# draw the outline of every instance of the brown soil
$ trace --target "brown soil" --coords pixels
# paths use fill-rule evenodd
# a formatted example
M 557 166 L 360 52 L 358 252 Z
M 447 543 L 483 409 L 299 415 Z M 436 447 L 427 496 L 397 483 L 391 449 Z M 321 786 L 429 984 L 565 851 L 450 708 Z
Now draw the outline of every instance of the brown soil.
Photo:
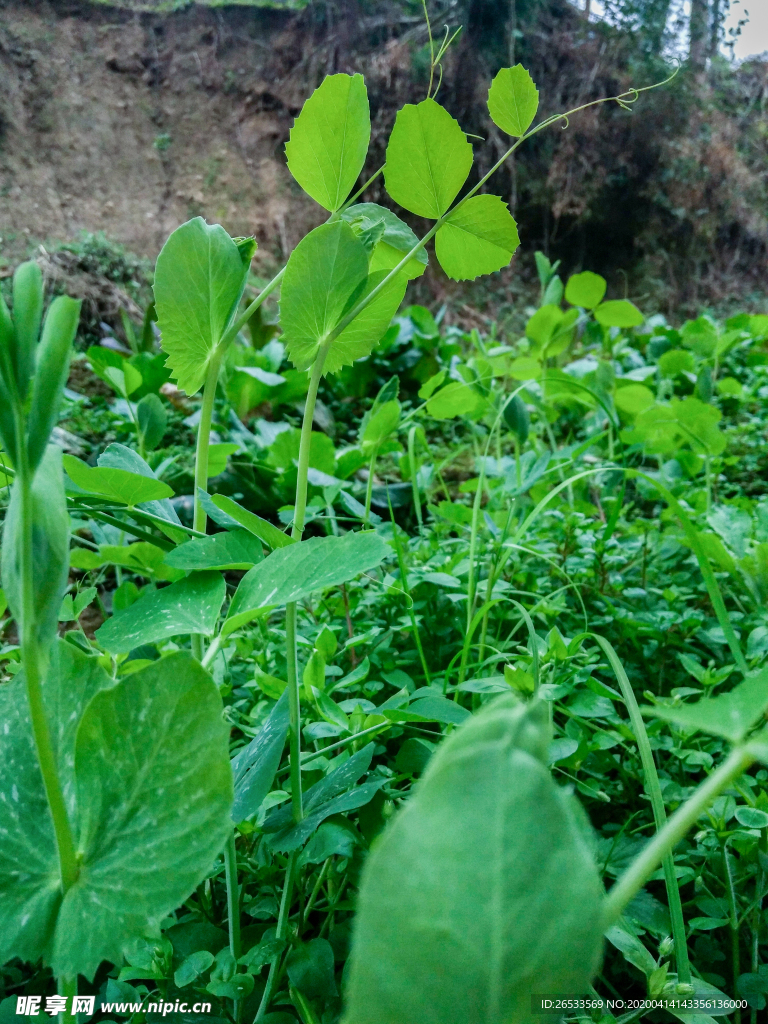
M 78 3 L 5 1 L 0 3 L 0 228 L 7 250 L 21 252 L 30 241 L 73 238 L 80 230 L 103 231 L 141 255 L 154 256 L 171 230 L 191 216 L 200 214 L 224 224 L 234 234 L 256 234 L 267 259 L 281 259 L 321 214 L 294 186 L 279 154 L 305 94 L 306 66 L 296 74 L 281 74 L 281 62 L 294 67 L 298 42 L 286 16 L 238 9 L 221 12 L 192 8 L 163 19 Z

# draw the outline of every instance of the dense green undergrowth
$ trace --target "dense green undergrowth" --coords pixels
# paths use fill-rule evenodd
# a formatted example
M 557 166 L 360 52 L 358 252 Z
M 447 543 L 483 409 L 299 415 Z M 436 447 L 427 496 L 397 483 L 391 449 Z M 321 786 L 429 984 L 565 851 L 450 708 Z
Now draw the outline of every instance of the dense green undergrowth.
M 765 740 L 742 743 L 768 706 L 763 668 L 768 654 L 768 478 L 763 451 L 768 393 L 768 314 L 676 323 L 606 295 L 604 279 L 586 271 L 564 282 L 538 253 L 541 300 L 520 338 L 441 327 L 440 310 L 401 308 L 375 348 L 343 333 L 364 301 L 396 265 L 415 276 L 424 270 L 416 239 L 394 215 L 370 204 L 343 206 L 357 178 L 347 170 L 348 188 L 325 204 L 333 218 L 302 241 L 282 283 L 280 326 L 264 295 L 245 279 L 254 245 L 194 220 L 172 235 L 155 272 L 156 311 L 73 360 L 59 425 L 71 543 L 64 601 L 53 581 L 34 577 L 40 618 L 60 621 L 43 692 L 52 709 L 80 700 L 53 741 L 62 758 L 62 816 L 76 812 L 82 832 L 63 900 L 57 895 L 56 854 L 43 791 L 19 746 L 27 722 L 21 680 L 30 674 L 24 611 L 4 619 L 4 721 L 14 722 L 4 794 L 19 780 L 41 832 L 24 832 L 1 871 L 7 889 L 3 1012 L 12 1013 L 19 994 L 49 994 L 72 982 L 140 1022 L 155 1019 L 152 1003 L 208 1000 L 219 1019 L 320 1022 L 353 1021 L 529 1020 L 527 972 L 568 994 L 593 986 L 602 996 L 743 998 L 742 1020 L 765 1009 L 768 804 Z M 4 477 L 15 493 L 5 520 L 3 582 L 13 610 L 23 589 L 10 541 L 24 531 L 18 508 L 27 459 L 33 467 L 29 506 L 42 522 L 63 481 L 55 446 L 43 454 L 33 405 L 2 436 L 28 429 Z M 309 287 L 330 240 L 364 268 L 342 296 L 316 345 L 301 310 L 326 308 Z M 209 302 L 231 344 L 193 352 L 188 315 L 205 246 L 215 253 Z M 445 270 L 467 278 L 468 247 L 445 232 L 436 251 Z M 53 883 L 20 889 L 21 857 L 40 858 Z M 476 259 L 509 259 L 516 244 L 504 225 Z M 233 795 L 217 701 L 222 701 L 232 760 Z M 338 362 L 320 384 L 316 348 Z M 5 809 L 4 836 L 25 819 Z M 589 1020 L 640 1019 L 593 1010 Z M 398 198 L 393 151 L 387 186 Z M 440 207 L 433 220 L 458 231 Z

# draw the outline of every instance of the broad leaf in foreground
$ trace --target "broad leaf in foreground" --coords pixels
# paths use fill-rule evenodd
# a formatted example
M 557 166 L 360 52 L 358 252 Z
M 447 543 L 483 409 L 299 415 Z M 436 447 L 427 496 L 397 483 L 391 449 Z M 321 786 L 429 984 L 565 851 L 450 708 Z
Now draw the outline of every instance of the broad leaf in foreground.
M 23 682 L 19 678 L 0 690 L 3 720 L 14 726 L 0 735 L 0 791 L 10 797 L 0 802 L 0 958 L 42 959 L 59 975 L 92 977 L 102 960 L 120 963 L 128 942 L 153 930 L 205 878 L 229 831 L 232 780 L 220 698 L 211 677 L 187 653 L 176 654 L 114 684 L 93 659 L 60 640 L 43 692 L 81 865 L 78 879 L 62 900 L 54 839 L 29 725 Z
M 259 611 L 302 600 L 315 592 L 346 582 L 361 573 L 378 566 L 391 550 L 384 540 L 372 530 L 338 537 L 312 538 L 300 544 L 294 544 L 275 551 L 243 577 L 231 603 L 223 631 L 228 634 L 255 616 Z
M 235 242 L 220 225 L 209 225 L 198 216 L 180 226 L 169 237 L 158 256 L 153 287 L 163 350 L 169 355 L 166 363 L 181 389 L 189 395 L 195 394 L 203 384 L 209 361 L 224 332 L 242 293 L 248 269 Z
M 420 216 L 436 219 L 447 211 L 468 176 L 473 160 L 472 147 L 457 121 L 433 99 L 429 98 L 416 105 L 406 104 L 398 113 L 387 147 L 384 174 L 387 192 L 400 206 Z
M 341 207 L 352 189 L 364 165 L 370 138 L 370 116 L 366 86 L 362 75 L 335 74 L 327 77 L 306 101 L 290 132 L 290 138 L 285 147 L 288 167 L 294 178 L 313 199 L 330 212 L 334 212 Z
M 516 224 L 507 207 L 500 197 L 491 195 L 478 195 L 469 199 L 458 207 L 438 230 L 435 240 L 435 249 L 438 260 L 446 274 L 454 280 L 468 280 L 497 271 L 508 265 L 519 244 L 519 237 Z
M 768 708 L 768 669 L 746 679 L 729 692 L 710 698 L 698 700 L 694 703 L 675 706 L 655 705 L 640 708 L 644 715 L 660 718 L 673 723 L 690 732 L 699 731 L 723 737 L 736 744 L 743 740 L 749 730 L 759 722 Z
M 224 578 L 218 572 L 197 572 L 160 590 L 145 590 L 136 602 L 106 621 L 96 632 L 95 636 L 98 643 L 111 653 L 125 653 L 136 647 L 184 634 L 212 635 L 226 592 Z
M 438 749 L 405 809 L 401 810 L 372 852 L 364 870 L 348 988 L 347 1024 L 443 1024 L 447 1021 L 482 1021 L 486 1024 L 519 1024 L 533 1020 L 530 994 L 586 992 L 601 956 L 601 883 L 578 821 L 572 797 L 556 786 L 544 764 L 548 742 L 547 713 L 542 704 L 524 705 L 503 696 L 457 731 Z

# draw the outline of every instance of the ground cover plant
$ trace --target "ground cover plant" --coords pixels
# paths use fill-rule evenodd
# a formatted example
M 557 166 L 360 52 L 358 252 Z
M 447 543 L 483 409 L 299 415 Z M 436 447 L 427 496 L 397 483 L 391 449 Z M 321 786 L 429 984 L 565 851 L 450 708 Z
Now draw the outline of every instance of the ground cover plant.
M 14 274 L 11 309 L 0 305 L 1 428 L 8 499 L 3 531 L 2 581 L 7 605 L 0 772 L 0 955 L 9 1015 L 18 995 L 94 993 L 107 1015 L 149 1019 L 208 1001 L 220 1020 L 354 1024 L 532 1020 L 531 994 L 621 993 L 680 1000 L 660 1015 L 700 1023 L 723 1013 L 765 1009 L 766 735 L 768 626 L 764 611 L 768 541 L 760 482 L 768 316 L 702 317 L 675 328 L 624 299 L 606 299 L 606 281 L 587 271 L 565 281 L 540 253 L 541 301 L 518 340 L 444 329 L 425 308 L 401 307 L 409 280 L 424 272 L 428 242 L 445 273 L 462 281 L 506 267 L 519 244 L 515 222 L 501 198 L 482 191 L 492 172 L 462 194 L 474 161 L 470 141 L 435 98 L 436 72 L 426 99 L 399 112 L 381 173 L 394 204 L 434 223 L 420 240 L 392 210 L 358 201 L 371 124 L 362 76 L 330 75 L 304 104 L 286 149 L 290 173 L 330 217 L 301 241 L 282 270 L 253 297 L 248 268 L 256 245 L 195 217 L 172 233 L 156 262 L 153 310 L 127 331 L 128 351 L 93 345 L 80 360 L 116 394 L 108 410 L 65 386 L 78 304 L 61 296 L 44 309 L 40 268 L 24 263 Z M 516 146 L 560 117 L 534 125 L 539 94 L 520 65 L 500 71 L 489 89 L 489 114 Z M 87 459 L 48 444 L 61 406 L 70 428 L 97 412 L 118 438 Z M 629 1022 L 648 1010 L 580 1014 Z M 279 288 L 279 325 L 264 309 Z M 84 628 L 86 610 L 98 609 L 99 628 Z M 194 430 L 194 460 L 183 451 Z

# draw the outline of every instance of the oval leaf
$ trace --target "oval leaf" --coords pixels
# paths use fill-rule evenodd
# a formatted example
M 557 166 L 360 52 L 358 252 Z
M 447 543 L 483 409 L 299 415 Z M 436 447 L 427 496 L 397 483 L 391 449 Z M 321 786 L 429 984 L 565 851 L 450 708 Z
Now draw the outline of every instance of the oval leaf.
M 370 115 L 366 86 L 362 75 L 337 74 L 327 77 L 306 101 L 290 132 L 290 141 L 285 145 L 288 168 L 295 179 L 312 198 L 330 212 L 335 212 L 343 205 L 364 166 L 370 138 Z
M 85 492 L 110 498 L 130 507 L 140 504 L 173 496 L 173 490 L 162 481 L 126 470 L 103 466 L 91 467 L 72 455 L 63 455 L 64 468 L 71 481 Z
M 566 301 L 572 305 L 588 309 L 593 309 L 601 302 L 605 294 L 607 284 L 604 278 L 588 270 L 570 277 L 566 285 L 565 294 Z
M 528 71 L 522 65 L 518 64 L 513 67 L 501 69 L 493 80 L 489 90 L 488 101 L 489 112 L 494 123 L 510 136 L 519 137 L 525 133 L 532 123 L 538 108 L 539 98 L 538 91 Z
M 438 260 L 446 274 L 454 280 L 471 280 L 483 274 L 493 273 L 508 265 L 519 244 L 519 237 L 516 224 L 507 207 L 500 197 L 491 195 L 479 195 L 471 198 L 461 205 L 438 230 L 435 241 L 435 249 Z
M 595 319 L 604 327 L 615 327 L 625 329 L 637 326 L 643 323 L 644 319 L 643 315 L 635 305 L 627 300 L 612 300 L 602 303 L 594 310 Z
M 531 993 L 586 992 L 601 957 L 601 885 L 569 796 L 556 786 L 545 766 L 548 733 L 543 705 L 520 706 L 514 698 L 501 698 L 450 737 L 434 755 L 412 797 L 371 852 L 364 869 L 348 987 L 347 1024 L 422 1024 L 426 1021 L 482 1021 L 486 1024 L 516 1024 L 531 1020 Z
M 389 194 L 401 207 L 421 216 L 436 219 L 447 211 L 467 177 L 472 165 L 473 155 L 471 146 L 456 120 L 441 106 L 429 97 L 417 105 L 407 104 L 399 111 L 387 146 L 384 173 L 386 187 Z
M 198 216 L 180 226 L 169 237 L 158 256 L 153 287 L 159 327 L 162 335 L 162 346 L 168 357 L 166 363 L 181 389 L 189 395 L 195 394 L 203 384 L 210 357 L 221 338 L 241 296 L 248 270 L 234 241 L 220 225 L 209 225 Z

